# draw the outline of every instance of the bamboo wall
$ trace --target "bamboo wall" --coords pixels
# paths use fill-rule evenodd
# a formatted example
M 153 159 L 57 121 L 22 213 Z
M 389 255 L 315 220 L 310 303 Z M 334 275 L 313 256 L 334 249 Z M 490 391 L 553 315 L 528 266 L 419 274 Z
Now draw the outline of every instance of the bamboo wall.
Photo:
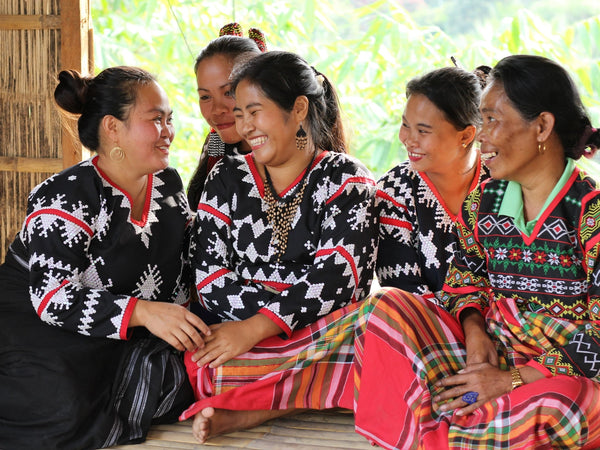
M 57 73 L 63 69 L 75 69 L 81 72 L 88 72 L 92 66 L 91 37 L 89 14 L 89 0 L 0 0 L 0 262 L 4 261 L 6 251 L 19 229 L 25 217 L 28 194 L 33 187 L 49 176 L 81 160 L 82 150 L 75 140 L 62 127 L 53 99 Z

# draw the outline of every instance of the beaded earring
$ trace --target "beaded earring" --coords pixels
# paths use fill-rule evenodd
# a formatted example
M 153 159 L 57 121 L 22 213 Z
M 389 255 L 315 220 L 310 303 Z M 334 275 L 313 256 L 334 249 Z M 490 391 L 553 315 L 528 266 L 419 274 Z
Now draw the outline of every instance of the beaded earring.
M 308 141 L 307 135 L 301 124 L 300 123 L 300 127 L 296 134 L 296 146 L 299 151 L 304 151 L 307 145 Z

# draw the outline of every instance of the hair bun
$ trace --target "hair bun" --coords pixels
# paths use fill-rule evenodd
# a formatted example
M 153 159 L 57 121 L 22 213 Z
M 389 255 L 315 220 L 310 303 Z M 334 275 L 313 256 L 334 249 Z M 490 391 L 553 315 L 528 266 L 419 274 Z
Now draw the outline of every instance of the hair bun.
M 91 77 L 81 76 L 76 70 L 64 70 L 59 73 L 58 78 L 59 83 L 54 92 L 54 97 L 57 104 L 66 111 L 75 114 L 81 114 L 87 101 L 89 86 L 93 80 Z
M 492 69 L 490 66 L 484 65 L 479 65 L 473 72 L 478 78 L 482 89 L 486 87 L 488 78 L 490 73 Z
M 597 151 L 600 141 L 600 131 L 588 124 L 587 124 L 574 150 L 575 155 L 584 156 L 588 158 L 593 158 Z

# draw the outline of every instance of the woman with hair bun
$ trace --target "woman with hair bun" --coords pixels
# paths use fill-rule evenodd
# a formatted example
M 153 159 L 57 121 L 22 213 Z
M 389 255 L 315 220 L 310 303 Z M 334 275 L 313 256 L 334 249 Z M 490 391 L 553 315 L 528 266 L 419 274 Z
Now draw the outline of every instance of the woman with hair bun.
M 406 88 L 407 103 L 403 114 L 399 136 L 408 153 L 408 160 L 387 172 L 378 182 L 379 242 L 376 271 L 380 286 L 393 287 L 424 296 L 434 303 L 441 304 L 441 292 L 448 267 L 451 261 L 456 244 L 454 223 L 465 198 L 488 174 L 481 161 L 478 148 L 474 145 L 477 131 L 482 127 L 479 106 L 482 81 L 475 74 L 456 67 L 446 67 L 434 70 L 409 81 Z
M 233 110 L 235 106 L 235 100 L 231 91 L 231 72 L 235 64 L 253 57 L 267 50 L 264 36 L 258 29 L 252 28 L 247 32 L 250 37 L 245 38 L 240 24 L 233 22 L 222 27 L 217 38 L 212 40 L 197 56 L 194 66 L 200 110 L 202 116 L 211 129 L 207 136 L 196 168 L 188 185 L 187 193 L 191 211 L 196 211 L 208 175 L 217 162 L 225 156 L 250 153 L 251 149 L 248 143 L 237 132 Z M 217 322 L 218 318 L 199 305 L 197 301 L 192 301 L 191 310 L 209 324 Z
M 54 98 L 62 111 L 78 115 L 78 133 L 81 143 L 97 155 L 45 180 L 30 193 L 25 224 L 8 250 L 5 263 L 0 268 L 0 448 L 90 449 L 143 441 L 152 423 L 175 421 L 192 397 L 180 352 L 203 346 L 203 337 L 211 332 L 204 323 L 185 307 L 190 294 L 184 268 L 187 228 L 191 215 L 181 180 L 175 170 L 168 167 L 169 149 L 174 137 L 172 113 L 166 94 L 153 77 L 144 70 L 132 67 L 111 67 L 90 78 L 73 71 L 61 71 Z
M 194 417 L 193 433 L 201 443 L 216 434 L 257 425 L 270 418 L 289 413 L 297 409 L 352 408 L 352 357 L 353 321 L 359 302 L 369 292 L 373 273 L 377 234 L 374 206 L 375 183 L 367 168 L 347 154 L 338 100 L 330 81 L 295 53 L 271 51 L 257 56 L 234 70 L 231 87 L 235 95 L 235 115 L 237 131 L 252 148 L 248 155 L 225 156 L 210 173 L 200 201 L 192 235 L 191 260 L 197 292 L 202 306 L 220 318 L 220 323 L 212 325 L 204 347 L 186 354 L 186 364 L 198 401 L 185 412 L 182 418 Z
M 442 295 L 444 309 L 420 297 L 398 289 L 385 289 L 366 299 L 357 324 L 356 351 L 356 431 L 385 448 L 465 449 L 470 448 L 535 449 L 561 448 L 600 449 L 600 287 L 600 184 L 576 166 L 574 161 L 584 155 L 592 156 L 600 144 L 600 132 L 593 128 L 573 81 L 563 67 L 541 56 L 513 55 L 500 60 L 491 72 L 480 106 L 484 124 L 478 136 L 482 156 L 492 178 L 482 182 L 464 201 L 457 222 L 458 249 L 448 271 Z M 380 420 L 382 410 L 391 420 Z
M 245 154 L 251 151 L 249 144 L 244 141 L 236 130 L 235 121 L 233 110 L 235 103 L 230 85 L 230 76 L 235 63 L 252 57 L 266 51 L 266 45 L 264 35 L 258 30 L 254 28 L 249 29 L 248 38 L 243 37 L 242 27 L 236 22 L 225 25 L 221 28 L 218 38 L 212 40 L 197 56 L 194 65 L 194 71 L 196 78 L 200 110 L 204 119 L 212 129 L 207 137 L 200 156 L 198 165 L 188 185 L 188 199 L 193 212 L 197 209 L 198 203 L 208 175 L 216 163 L 226 155 Z

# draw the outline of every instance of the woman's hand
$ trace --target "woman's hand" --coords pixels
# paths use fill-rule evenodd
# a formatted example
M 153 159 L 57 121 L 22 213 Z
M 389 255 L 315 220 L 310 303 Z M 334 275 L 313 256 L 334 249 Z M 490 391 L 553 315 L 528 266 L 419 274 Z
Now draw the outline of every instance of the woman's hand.
M 466 362 L 467 367 L 478 364 L 485 363 L 489 363 L 491 366 L 498 367 L 499 363 L 497 350 L 492 340 L 486 331 L 484 318 L 478 310 L 471 308 L 465 310 L 461 315 L 461 321 L 465 337 L 465 343 L 467 355 Z
M 278 334 L 282 332 L 281 328 L 277 326 L 274 322 L 264 315 L 259 313 L 249 319 L 238 321 L 225 322 L 209 326 L 211 330 L 211 335 L 206 337 L 204 347 L 200 348 L 191 358 L 200 367 L 208 363 L 211 368 L 218 367 L 231 359 L 236 357 L 248 351 L 261 341 L 267 338 Z
M 163 302 L 157 302 L 142 300 L 138 300 L 135 306 L 128 327 L 142 326 L 146 327 L 151 333 L 167 342 L 175 348 L 180 351 L 186 350 L 191 351 L 204 346 L 206 337 L 211 334 L 210 328 L 197 316 L 180 305 Z
M 457 409 L 456 414 L 460 416 L 469 414 L 486 402 L 493 400 L 512 390 L 512 377 L 510 371 L 504 371 L 486 362 L 484 363 L 472 364 L 460 371 L 456 375 L 444 378 L 436 383 L 436 387 L 441 388 L 447 388 L 444 392 L 434 397 L 432 401 L 439 405 L 439 409 L 443 412 Z M 462 400 L 462 396 L 468 392 L 476 392 L 478 395 L 476 403 L 468 404 Z M 440 404 L 448 400 L 452 400 L 447 403 Z

